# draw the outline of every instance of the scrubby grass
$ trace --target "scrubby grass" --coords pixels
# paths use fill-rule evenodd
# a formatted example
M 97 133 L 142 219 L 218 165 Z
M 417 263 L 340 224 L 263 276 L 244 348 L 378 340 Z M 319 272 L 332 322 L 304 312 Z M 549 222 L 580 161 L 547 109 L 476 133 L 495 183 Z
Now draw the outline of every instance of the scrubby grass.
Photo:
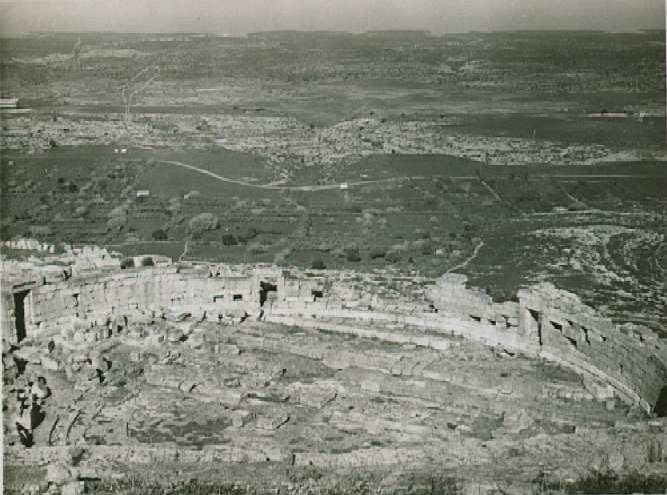
M 379 478 L 370 474 L 355 473 L 346 478 L 328 479 L 317 469 L 312 467 L 289 473 L 288 480 L 271 487 L 239 482 L 202 480 L 195 478 L 180 480 L 162 480 L 134 475 L 112 480 L 107 479 L 86 482 L 86 492 L 102 495 L 255 495 L 267 493 L 275 493 L 289 495 L 365 495 L 377 494 L 416 495 L 459 495 L 465 492 L 464 485 L 455 478 L 439 474 L 415 478 L 409 475 L 396 486 L 383 485 Z M 667 488 L 667 476 L 656 474 L 647 475 L 636 471 L 624 474 L 609 471 L 594 471 L 574 482 L 550 481 L 545 475 L 534 480 L 532 491 L 535 495 L 596 494 L 663 494 Z M 22 485 L 6 484 L 4 493 L 11 495 L 21 493 Z
M 644 474 L 638 471 L 620 474 L 610 470 L 605 471 L 593 471 L 573 483 L 551 482 L 543 482 L 538 484 L 541 493 L 593 494 L 633 494 L 637 493 L 646 494 L 663 494 L 667 489 L 667 474 Z
M 416 482 L 411 482 L 401 487 L 383 487 L 378 479 L 370 475 L 355 474 L 343 480 L 324 481 L 321 474 L 312 470 L 290 475 L 290 482 L 272 488 L 269 492 L 292 495 L 364 495 L 388 493 L 398 493 L 406 495 L 457 495 L 462 493 L 459 482 L 452 477 L 434 475 Z M 133 476 L 119 480 L 102 480 L 89 483 L 88 490 L 100 495 L 112 494 L 117 495 L 255 495 L 268 492 L 266 487 L 234 483 L 194 479 L 179 481 L 161 482 Z

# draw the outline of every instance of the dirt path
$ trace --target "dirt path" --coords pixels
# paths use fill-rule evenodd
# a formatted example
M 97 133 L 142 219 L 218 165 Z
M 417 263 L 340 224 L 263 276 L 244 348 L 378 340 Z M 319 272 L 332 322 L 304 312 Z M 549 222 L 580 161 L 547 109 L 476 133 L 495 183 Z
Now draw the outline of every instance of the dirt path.
M 160 160 L 159 163 L 173 165 L 192 170 L 196 172 L 204 174 L 223 182 L 234 184 L 245 187 L 249 187 L 261 189 L 303 191 L 319 191 L 324 190 L 347 189 L 351 187 L 370 184 L 389 182 L 396 182 L 404 180 L 423 180 L 427 177 L 397 177 L 382 179 L 360 181 L 321 185 L 284 186 L 267 184 L 255 184 L 237 179 L 228 178 L 207 170 L 185 163 L 179 161 L 165 160 Z
M 181 255 L 179 256 L 178 261 L 179 262 L 183 261 L 184 257 L 187 255 L 189 244 L 189 239 L 190 238 L 186 239 L 184 245 L 184 249 Z
M 165 160 L 161 160 L 160 163 L 163 163 L 178 166 L 192 170 L 209 176 L 221 181 L 239 185 L 249 187 L 262 188 L 266 187 L 261 185 L 253 184 L 243 181 L 235 179 L 231 179 L 217 174 L 213 172 L 178 161 Z
M 446 271 L 446 273 L 449 273 L 455 270 L 457 270 L 463 268 L 469 264 L 478 254 L 479 250 L 484 246 L 484 241 L 480 241 L 479 243 L 474 249 L 471 255 L 467 259 L 451 268 Z
M 348 189 L 352 187 L 373 184 L 397 182 L 405 180 L 432 180 L 434 177 L 415 176 L 413 177 L 403 176 L 380 179 L 349 182 L 321 185 L 310 185 L 286 186 L 267 184 L 255 184 L 237 179 L 228 178 L 215 173 L 183 162 L 171 160 L 159 160 L 158 163 L 173 165 L 188 169 L 211 177 L 220 181 L 245 187 L 249 187 L 258 189 L 300 191 L 320 191 L 325 190 Z M 611 174 L 607 175 L 601 174 L 542 174 L 534 177 L 546 178 L 544 177 L 557 178 L 644 178 L 659 177 L 661 176 L 625 174 Z M 477 176 L 452 176 L 448 179 L 459 180 L 468 180 L 477 179 Z M 490 192 L 496 196 L 495 190 Z M 497 197 L 502 203 L 502 198 Z

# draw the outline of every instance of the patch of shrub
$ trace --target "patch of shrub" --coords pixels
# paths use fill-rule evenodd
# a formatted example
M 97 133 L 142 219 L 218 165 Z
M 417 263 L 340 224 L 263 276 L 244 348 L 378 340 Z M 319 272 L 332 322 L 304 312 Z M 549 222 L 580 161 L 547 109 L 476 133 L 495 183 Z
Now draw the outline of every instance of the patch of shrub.
M 126 258 L 121 260 L 120 264 L 120 268 L 123 269 L 135 268 L 134 258 Z
M 350 262 L 357 262 L 361 261 L 360 253 L 358 248 L 354 247 L 355 248 L 347 248 L 345 251 L 346 260 Z
M 206 231 L 215 229 L 219 228 L 219 222 L 218 218 L 214 215 L 210 213 L 200 213 L 189 220 L 188 224 L 188 228 L 190 232 L 194 235 L 201 234 Z
M 123 217 L 117 216 L 119 217 L 113 217 L 108 220 L 106 224 L 107 229 L 112 232 L 120 232 L 125 225 L 127 221 L 127 217 Z
M 586 476 L 572 483 L 567 484 L 550 482 L 542 484 L 550 489 L 556 489 L 563 490 L 567 493 L 608 494 L 631 494 L 635 493 L 652 494 L 663 494 L 667 488 L 667 475 L 663 474 L 644 474 L 637 471 L 621 474 L 608 469 L 604 471 L 593 470 Z
M 388 262 L 395 263 L 401 261 L 402 257 L 401 252 L 398 250 L 392 250 L 387 253 L 385 257 Z
M 254 239 L 258 234 L 258 232 L 255 228 L 251 227 L 247 229 L 236 235 L 239 242 L 240 243 L 244 244 L 248 242 L 249 240 Z
M 227 233 L 222 235 L 222 242 L 224 246 L 235 246 L 239 244 L 239 243 L 236 237 L 232 234 Z
M 167 232 L 163 229 L 157 229 L 152 232 L 152 239 L 158 241 L 167 240 L 168 238 Z
M 263 254 L 267 252 L 267 248 L 258 242 L 254 242 L 248 245 L 248 251 L 252 254 Z
M 370 259 L 376 259 L 383 258 L 386 256 L 386 252 L 383 250 L 379 249 L 375 249 L 371 251 L 369 255 Z

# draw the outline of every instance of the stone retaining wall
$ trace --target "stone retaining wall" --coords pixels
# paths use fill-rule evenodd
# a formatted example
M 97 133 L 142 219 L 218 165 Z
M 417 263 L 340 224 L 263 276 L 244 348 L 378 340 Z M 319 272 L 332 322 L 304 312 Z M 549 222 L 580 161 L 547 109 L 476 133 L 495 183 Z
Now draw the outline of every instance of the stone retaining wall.
M 3 290 L 3 337 L 13 343 L 19 336 L 15 293 L 21 290 L 25 333 L 28 337 L 58 333 L 85 342 L 79 334 L 96 327 L 122 328 L 157 318 L 191 318 L 215 320 L 225 315 L 253 317 L 291 325 L 312 326 L 395 342 L 445 349 L 450 345 L 447 339 L 437 337 L 438 333 L 459 335 L 490 345 L 542 357 L 582 374 L 590 381 L 592 394 L 601 399 L 613 394 L 648 411 L 654 407 L 667 381 L 667 346 L 645 327 L 619 328 L 582 303 L 573 295 L 544 284 L 520 290 L 514 302 L 495 303 L 482 291 L 465 288 L 465 276 L 447 275 L 436 281 L 423 281 L 394 277 L 327 271 L 307 273 L 270 266 L 260 267 L 194 264 L 105 271 L 69 276 L 63 271 L 63 280 L 50 283 L 38 276 Z M 364 322 L 363 326 L 354 326 L 354 321 Z

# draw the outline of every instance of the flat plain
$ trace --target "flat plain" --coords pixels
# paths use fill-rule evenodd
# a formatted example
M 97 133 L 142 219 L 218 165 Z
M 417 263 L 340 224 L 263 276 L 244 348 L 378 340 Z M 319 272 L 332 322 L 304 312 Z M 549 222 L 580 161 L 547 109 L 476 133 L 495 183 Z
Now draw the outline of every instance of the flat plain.
M 65 252 L 65 246 L 96 245 L 125 256 L 166 255 L 174 260 L 387 273 L 396 276 L 436 278 L 451 272 L 467 275 L 468 286 L 481 288 L 497 302 L 512 300 L 520 287 L 547 282 L 573 293 L 619 325 L 640 324 L 667 338 L 667 181 L 665 129 L 665 32 L 577 32 L 507 32 L 434 35 L 418 32 L 265 32 L 235 38 L 194 34 L 39 33 L 0 41 L 2 92 L 19 98 L 19 109 L 1 109 L 0 235 L 4 241 L 31 237 Z M 524 450 L 515 451 L 517 465 L 498 461 L 496 479 L 540 477 L 541 470 L 529 465 L 532 457 L 553 455 L 566 465 L 569 449 L 585 448 L 586 437 L 568 435 L 574 424 L 608 428 L 634 412 L 597 403 L 570 403 L 557 413 L 548 412 L 553 396 L 533 395 L 537 383 L 552 382 L 564 389 L 580 387 L 576 375 L 523 356 L 507 361 L 486 347 L 452 338 L 453 352 L 440 364 L 454 406 L 427 404 L 440 390 L 427 371 L 390 373 L 395 360 L 429 361 L 428 352 L 305 332 L 295 334 L 271 323 L 257 322 L 230 331 L 223 344 L 244 349 L 242 356 L 181 355 L 177 365 L 198 376 L 180 376 L 172 369 L 163 372 L 216 389 L 225 380 L 238 379 L 255 426 L 234 436 L 234 448 L 264 443 L 267 451 L 351 453 L 361 444 L 380 459 L 394 443 L 415 445 L 432 435 L 434 448 L 457 429 L 448 464 L 431 486 L 454 491 L 457 477 L 478 479 L 480 472 L 466 472 L 465 455 L 489 460 L 504 450 L 487 452 L 485 441 L 526 428 Z M 128 435 L 138 444 L 172 444 L 192 450 L 229 441 L 228 432 L 245 425 L 243 417 L 210 414 L 183 389 L 164 391 L 149 370 L 144 382 L 128 378 L 118 396 L 104 395 L 109 416 L 134 393 L 148 404 L 167 403 L 171 409 L 141 411 Z M 347 370 L 302 351 L 309 346 L 374 358 L 389 375 L 382 380 L 369 371 Z M 284 474 L 280 462 L 267 453 L 262 479 L 286 479 L 298 485 L 325 476 L 313 467 Z M 523 415 L 508 416 L 513 398 L 489 400 L 486 388 L 504 389 L 503 374 L 511 374 L 516 393 L 527 398 Z M 254 471 L 238 466 L 216 475 L 194 467 L 180 478 L 253 481 Z M 422 489 L 432 470 L 395 480 L 389 471 L 379 477 L 400 490 Z M 117 445 L 119 432 L 102 431 L 113 417 L 87 432 L 88 442 Z M 129 376 L 137 362 L 125 362 L 136 348 L 116 347 L 108 357 Z M 260 364 L 251 372 L 273 383 L 267 390 L 240 372 L 247 361 Z M 4 244 L 3 255 L 19 259 L 43 255 Z M 320 401 L 341 390 L 354 390 L 326 410 Z M 557 435 L 552 452 L 538 445 L 537 435 Z M 19 487 L 26 474 L 8 468 L 5 479 Z M 100 494 L 133 488 L 98 483 Z M 276 379 L 275 368 L 284 361 L 289 373 Z M 305 403 L 285 403 L 302 389 Z M 83 46 L 77 58 L 71 50 L 79 38 Z

